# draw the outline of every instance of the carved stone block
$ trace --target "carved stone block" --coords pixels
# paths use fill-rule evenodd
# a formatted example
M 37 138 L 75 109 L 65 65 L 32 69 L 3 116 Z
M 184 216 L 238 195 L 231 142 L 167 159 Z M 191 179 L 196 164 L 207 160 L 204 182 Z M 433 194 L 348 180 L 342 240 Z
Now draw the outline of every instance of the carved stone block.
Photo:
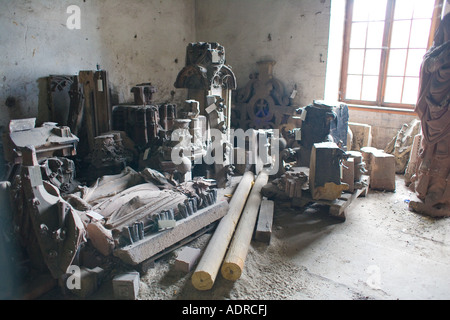
M 334 200 L 340 197 L 343 191 L 348 189 L 348 184 L 341 184 L 341 163 L 344 153 L 335 143 L 329 142 L 320 143 L 314 144 L 311 154 L 310 169 L 310 178 L 309 176 L 311 194 L 314 200 Z
M 396 187 L 395 178 L 395 158 L 393 155 L 387 154 L 381 151 L 382 152 L 376 152 L 372 154 L 371 169 L 371 186 L 370 184 L 371 189 L 391 191 L 395 191 Z

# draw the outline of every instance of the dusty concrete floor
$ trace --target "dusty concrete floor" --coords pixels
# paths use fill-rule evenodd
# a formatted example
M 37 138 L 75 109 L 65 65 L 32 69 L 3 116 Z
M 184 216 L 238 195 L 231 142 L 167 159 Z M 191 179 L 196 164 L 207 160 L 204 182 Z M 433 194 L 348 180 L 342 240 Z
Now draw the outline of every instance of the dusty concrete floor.
M 191 275 L 173 269 L 177 251 L 157 261 L 154 268 L 141 277 L 139 300 L 170 300 L 174 299 L 193 300 L 217 300 L 228 299 L 251 300 L 353 300 L 366 299 L 389 300 L 405 300 L 450 299 L 450 278 L 448 272 L 450 265 L 450 219 L 435 219 L 410 212 L 405 201 L 411 198 L 411 193 L 404 185 L 403 176 L 397 176 L 397 192 L 370 191 L 367 197 L 355 199 L 347 213 L 347 221 L 341 222 L 328 215 L 324 207 L 313 206 L 303 210 L 296 210 L 277 205 L 274 220 L 274 231 L 270 246 L 252 241 L 242 277 L 236 282 L 226 281 L 219 273 L 212 291 L 198 292 L 190 282 Z M 111 283 L 107 281 L 91 299 L 113 299 Z M 194 247 L 205 248 L 211 235 L 205 235 L 189 244 Z
M 313 213 L 304 215 L 292 215 L 286 212 L 277 216 L 277 225 L 285 231 L 276 234 L 287 244 L 293 263 L 306 269 L 316 289 L 312 293 L 308 290 L 297 292 L 292 298 L 297 299 L 365 299 L 450 299 L 450 281 L 448 274 L 450 263 L 450 219 L 433 219 L 409 211 L 405 201 L 411 198 L 410 191 L 404 187 L 403 177 L 397 176 L 397 192 L 372 192 L 365 198 L 359 198 L 351 206 L 344 224 L 333 224 L 330 218 L 321 218 Z

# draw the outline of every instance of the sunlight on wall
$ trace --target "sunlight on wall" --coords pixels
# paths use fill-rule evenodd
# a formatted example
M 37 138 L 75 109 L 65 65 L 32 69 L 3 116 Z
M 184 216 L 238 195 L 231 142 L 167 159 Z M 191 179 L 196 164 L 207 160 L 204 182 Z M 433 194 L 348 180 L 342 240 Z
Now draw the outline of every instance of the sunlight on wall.
M 344 25 L 345 15 L 345 0 L 331 0 L 331 13 L 330 26 L 329 41 L 327 65 L 325 92 L 325 100 L 330 101 L 337 101 L 338 97 L 340 78 L 341 65 L 343 42 Z

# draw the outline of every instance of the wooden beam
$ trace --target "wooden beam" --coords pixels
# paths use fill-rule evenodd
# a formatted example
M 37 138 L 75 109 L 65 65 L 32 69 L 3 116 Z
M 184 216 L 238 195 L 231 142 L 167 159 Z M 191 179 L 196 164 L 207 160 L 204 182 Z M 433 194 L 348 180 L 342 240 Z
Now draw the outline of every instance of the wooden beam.
M 272 230 L 274 211 L 274 201 L 263 199 L 261 203 L 255 234 L 255 240 L 269 244 L 271 240 Z
M 244 175 L 239 184 L 230 203 L 229 209 L 227 214 L 220 222 L 205 251 L 192 277 L 192 283 L 195 288 L 202 291 L 210 290 L 213 286 L 229 244 L 246 202 L 254 181 L 254 174 L 248 170 Z
M 96 135 L 95 120 L 95 109 L 94 94 L 95 88 L 94 77 L 94 73 L 91 71 L 79 71 L 79 82 L 83 89 L 85 107 L 85 115 L 86 119 L 85 122 L 87 134 L 87 140 L 89 148 L 89 152 L 93 150 L 94 146 L 94 139 Z
M 112 111 L 110 103 L 109 90 L 109 83 L 107 71 L 101 70 L 94 73 L 94 82 L 95 86 L 94 97 L 95 104 L 94 106 L 95 118 L 96 136 L 101 135 L 112 130 Z
M 269 177 L 267 172 L 263 170 L 260 172 L 251 192 L 241 218 L 232 242 L 229 249 L 222 266 L 221 271 L 223 277 L 228 280 L 235 281 L 239 279 L 243 271 L 246 258 L 253 234 L 258 214 L 258 211 L 261 204 L 262 198 L 261 190 L 268 182 Z

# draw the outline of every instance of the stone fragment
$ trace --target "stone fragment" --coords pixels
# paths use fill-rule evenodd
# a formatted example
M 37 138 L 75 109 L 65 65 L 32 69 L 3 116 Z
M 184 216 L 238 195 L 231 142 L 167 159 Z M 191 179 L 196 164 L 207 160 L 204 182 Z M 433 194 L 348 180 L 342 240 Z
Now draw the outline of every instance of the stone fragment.
M 184 247 L 180 252 L 175 262 L 175 269 L 179 271 L 182 271 L 187 273 L 191 271 L 198 261 L 199 258 L 202 250 L 198 249 L 189 247 Z
M 371 189 L 380 190 L 391 191 L 395 191 L 396 187 L 395 180 L 395 173 L 396 175 L 395 166 L 395 158 L 393 155 L 387 154 L 383 152 L 377 152 L 372 155 L 371 168 Z
M 115 299 L 122 300 L 137 300 L 138 295 L 139 291 L 139 282 L 140 278 L 138 272 L 128 272 L 130 273 L 121 274 L 113 278 L 113 287 L 114 295 Z

